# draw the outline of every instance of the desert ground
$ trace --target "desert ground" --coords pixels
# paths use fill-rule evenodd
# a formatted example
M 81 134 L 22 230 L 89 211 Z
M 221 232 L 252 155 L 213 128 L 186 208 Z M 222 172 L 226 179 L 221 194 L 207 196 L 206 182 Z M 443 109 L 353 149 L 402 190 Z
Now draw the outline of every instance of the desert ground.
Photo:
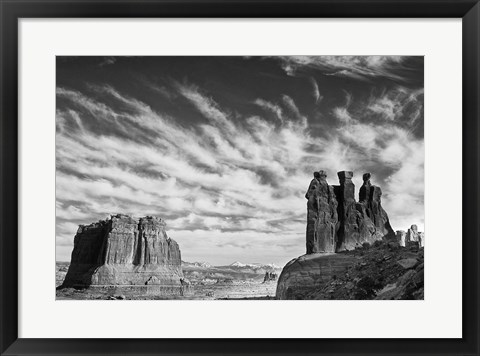
M 190 263 L 186 262 L 181 265 L 185 276 L 192 285 L 192 294 L 176 299 L 191 299 L 200 300 L 245 299 L 266 300 L 275 298 L 276 286 L 276 281 L 263 281 L 266 271 L 279 275 L 281 270 L 276 266 L 260 265 L 244 265 L 214 266 L 204 263 Z M 76 289 L 72 288 L 58 289 L 56 293 L 57 300 L 150 300 L 171 299 L 171 297 L 158 296 L 149 294 L 140 294 L 133 290 L 122 288 L 107 288 L 97 287 L 88 289 Z M 56 287 L 61 286 L 69 265 L 69 262 L 56 262 Z

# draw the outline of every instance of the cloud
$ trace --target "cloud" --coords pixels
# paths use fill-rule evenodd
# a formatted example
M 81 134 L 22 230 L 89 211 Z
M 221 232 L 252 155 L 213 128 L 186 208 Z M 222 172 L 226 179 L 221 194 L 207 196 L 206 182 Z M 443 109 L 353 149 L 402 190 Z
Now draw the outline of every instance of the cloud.
M 345 123 L 349 123 L 352 119 L 350 114 L 347 109 L 348 108 L 342 107 L 338 107 L 333 109 L 333 115 L 342 122 Z
M 254 101 L 254 105 L 255 104 L 264 109 L 274 114 L 277 119 L 282 122 L 283 122 L 283 112 L 282 108 L 278 105 L 272 103 L 262 99 L 259 98 Z
M 396 120 L 403 121 L 409 125 L 415 124 L 419 119 L 423 121 L 423 100 L 420 100 L 424 93 L 423 89 L 411 90 L 401 87 L 397 87 L 384 93 L 377 97 L 372 97 L 368 106 L 368 110 L 386 120 Z
M 355 170 L 354 180 L 358 189 L 362 170 L 373 172 L 372 182 L 381 186 L 384 193 L 383 202 L 395 228 L 404 228 L 416 222 L 422 230 L 423 218 L 423 138 L 413 134 L 413 127 L 423 120 L 423 90 L 412 90 L 399 86 L 367 94 L 366 99 L 348 92 L 332 106 L 324 105 L 318 84 L 312 77 L 305 89 L 308 100 L 322 101 L 321 110 L 326 129 L 318 135 L 312 127 L 312 117 L 297 96 L 281 91 L 267 100 L 261 97 L 245 101 L 245 106 L 254 104 L 256 111 L 245 110 L 243 104 L 232 108 L 219 99 L 217 94 L 186 80 L 169 82 L 172 91 L 168 97 L 175 110 L 168 110 L 143 96 L 125 92 L 114 86 L 97 83 L 75 89 L 57 86 L 56 179 L 57 243 L 61 246 L 71 246 L 78 224 L 89 223 L 114 213 L 128 213 L 134 216 L 157 215 L 166 219 L 169 236 L 180 242 L 184 259 L 232 262 L 233 255 L 249 256 L 249 262 L 268 261 L 282 264 L 304 251 L 305 211 L 304 193 L 313 171 L 327 169 L 329 184 L 337 184 L 336 171 Z M 376 68 L 375 74 L 389 66 L 392 60 L 372 59 L 368 62 L 357 62 L 356 67 Z M 288 63 L 295 69 L 299 65 L 320 66 L 316 61 L 292 59 Z M 222 258 L 214 249 L 229 245 L 228 254 Z M 347 60 L 329 60 L 330 65 L 343 63 Z
M 178 88 L 201 114 L 206 116 L 210 123 L 187 129 L 180 127 L 150 109 L 147 105 L 122 95 L 110 87 L 90 87 L 96 92 L 101 92 L 128 106 L 129 115 L 125 112 L 113 114 L 111 106 L 96 102 L 82 93 L 60 88 L 57 93 L 71 102 L 75 109 L 57 113 L 64 122 L 75 122 L 70 131 L 57 130 L 57 218 L 79 221 L 96 214 L 103 217 L 111 213 L 124 212 L 138 216 L 152 214 L 173 217 L 174 227 L 187 211 L 202 217 L 196 224 L 205 228 L 220 228 L 241 231 L 247 226 L 257 229 L 267 228 L 266 219 L 287 221 L 302 205 L 297 198 L 300 187 L 291 183 L 302 181 L 301 161 L 305 122 L 293 100 L 288 97 L 282 98 L 286 108 L 292 115 L 285 124 L 275 128 L 260 118 L 247 118 L 246 127 L 236 126 L 228 115 L 221 110 L 215 102 L 190 86 Z M 87 125 L 77 125 L 77 119 L 94 112 L 97 120 L 109 120 L 121 117 L 127 138 L 89 130 Z M 135 126 L 141 122 L 146 139 L 139 143 Z M 294 173 L 292 180 L 284 180 L 285 166 Z M 74 236 L 76 224 L 71 224 L 70 235 Z M 203 138 L 199 138 L 197 129 L 203 133 Z M 281 195 L 276 191 L 283 188 Z
M 116 57 L 104 57 L 100 63 L 99 64 L 100 67 L 102 67 L 115 64 L 117 60 Z
M 350 114 L 348 110 L 351 104 L 353 99 L 352 95 L 348 92 L 345 92 L 345 99 L 346 101 L 345 106 L 341 107 L 335 107 L 333 110 L 333 115 L 344 124 L 349 124 L 352 120 L 351 114 Z
M 370 81 L 378 77 L 382 77 L 399 81 L 403 81 L 405 78 L 395 73 L 395 69 L 401 68 L 403 60 L 407 57 L 397 56 L 286 56 L 284 57 L 273 57 L 280 59 L 283 68 L 287 74 L 294 75 L 298 72 L 308 69 L 321 71 L 326 75 L 330 75 L 344 77 L 365 81 Z
M 323 97 L 320 93 L 318 85 L 315 79 L 311 77 L 310 80 L 311 83 L 313 88 L 312 94 L 314 99 L 315 99 L 315 103 L 320 103 L 323 98 Z

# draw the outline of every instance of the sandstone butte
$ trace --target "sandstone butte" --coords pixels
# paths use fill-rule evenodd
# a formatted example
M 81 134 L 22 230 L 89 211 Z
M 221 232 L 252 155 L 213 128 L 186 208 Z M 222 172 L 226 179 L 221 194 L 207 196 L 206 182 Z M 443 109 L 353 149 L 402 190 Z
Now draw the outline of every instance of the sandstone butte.
M 177 243 L 168 237 L 165 231 L 165 223 L 161 218 L 147 216 L 136 220 L 129 216 L 119 214 L 89 225 L 80 225 L 74 240 L 74 247 L 69 268 L 61 288 L 68 287 L 92 288 L 99 287 L 104 288 L 113 287 L 117 289 L 125 288 L 138 290 L 150 294 L 170 296 L 181 296 L 189 294 L 191 288 L 189 284 L 184 278 L 181 266 L 181 256 L 180 249 Z
M 352 181 L 353 171 L 338 171 L 339 185 L 329 185 L 326 180 L 327 176 L 326 171 L 314 172 L 314 178 L 311 182 L 305 196 L 307 204 L 306 254 L 292 260 L 284 267 L 278 280 L 276 295 L 276 299 L 295 299 L 295 296 L 318 287 L 334 276 L 340 274 L 356 260 L 351 255 L 339 253 L 360 248 L 365 244 L 371 245 L 376 241 L 394 242 L 406 247 L 411 241 L 423 246 L 424 242 L 424 234 L 419 232 L 414 224 L 407 232 L 399 231 L 395 233 L 391 226 L 388 216 L 381 203 L 382 189 L 370 183 L 371 173 L 363 173 L 363 184 L 360 188 L 358 203 L 355 198 L 355 186 Z

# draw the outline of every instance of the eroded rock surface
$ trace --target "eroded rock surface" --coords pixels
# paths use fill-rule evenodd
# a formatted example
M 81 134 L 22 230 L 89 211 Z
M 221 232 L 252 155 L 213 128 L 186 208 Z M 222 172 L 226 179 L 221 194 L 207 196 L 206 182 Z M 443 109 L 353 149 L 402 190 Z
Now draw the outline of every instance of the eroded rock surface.
M 307 254 L 292 260 L 286 264 L 282 271 L 278 280 L 276 294 L 276 299 L 305 299 L 305 296 L 320 286 L 322 286 L 335 276 L 345 273 L 348 267 L 355 263 L 356 256 L 344 254 L 328 253 L 318 253 L 316 254 Z
M 359 203 L 355 199 L 355 186 L 352 180 L 353 172 L 349 171 L 338 172 L 340 185 L 336 186 L 328 185 L 325 171 L 315 172 L 314 177 L 305 196 L 308 200 L 307 209 L 306 253 L 329 253 L 355 249 L 365 243 L 372 243 L 378 240 L 395 240 L 395 234 L 390 224 L 388 216 L 381 204 L 381 197 L 382 193 L 381 188 L 370 183 L 371 174 L 366 172 L 363 176 L 364 181 L 359 193 Z
M 188 292 L 190 287 L 183 275 L 181 265 L 181 256 L 178 244 L 167 236 L 165 229 L 166 224 L 162 219 L 155 217 L 146 217 L 136 220 L 127 215 L 115 215 L 106 220 L 88 225 L 80 225 L 74 240 L 74 247 L 70 266 L 62 287 L 128 286 L 142 286 L 147 293 L 154 293 L 170 295 L 182 295 Z
M 335 252 L 337 226 L 338 222 L 337 207 L 337 202 L 334 191 L 332 186 L 329 186 L 326 180 L 327 174 L 323 171 L 315 172 L 314 177 L 305 196 L 308 200 L 307 207 L 307 238 L 306 245 L 307 253 L 327 252 Z

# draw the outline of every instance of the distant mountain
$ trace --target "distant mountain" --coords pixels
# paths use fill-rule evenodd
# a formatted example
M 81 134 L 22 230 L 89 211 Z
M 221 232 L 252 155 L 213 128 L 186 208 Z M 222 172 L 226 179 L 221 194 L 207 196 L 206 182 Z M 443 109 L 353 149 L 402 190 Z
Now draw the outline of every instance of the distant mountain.
M 228 266 L 235 267 L 246 267 L 247 265 L 242 263 L 238 261 L 234 262 Z
M 182 261 L 182 266 L 198 267 L 207 268 L 211 268 L 212 266 L 210 263 L 206 262 L 190 262 Z
M 229 265 L 223 266 L 214 266 L 207 262 L 192 262 L 182 261 L 182 266 L 187 267 L 215 268 L 229 268 L 240 269 L 261 270 L 259 269 L 268 270 L 274 270 L 281 269 L 281 267 L 276 265 L 273 263 L 268 264 L 256 263 L 244 263 L 237 261 L 234 262 Z
M 273 263 L 269 264 L 263 265 L 265 267 L 269 267 L 273 269 L 282 269 L 282 267 L 277 265 Z
M 231 267 L 243 268 L 258 269 L 281 269 L 281 267 L 274 264 L 273 263 L 269 264 L 255 263 L 247 264 L 237 261 L 229 265 Z

